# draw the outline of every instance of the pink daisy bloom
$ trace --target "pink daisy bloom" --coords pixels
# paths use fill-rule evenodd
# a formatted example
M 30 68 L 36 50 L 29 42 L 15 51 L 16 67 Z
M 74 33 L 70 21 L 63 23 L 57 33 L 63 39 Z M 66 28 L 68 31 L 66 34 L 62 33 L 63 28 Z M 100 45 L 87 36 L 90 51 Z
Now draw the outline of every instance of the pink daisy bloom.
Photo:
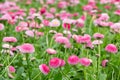
M 56 58 L 52 58 L 49 62 L 49 66 L 52 68 L 56 68 L 60 67 L 61 63 L 61 60 L 60 59 L 55 57 Z
M 49 48 L 45 51 L 49 54 L 56 54 L 57 53 L 56 50 L 52 49 L 53 48 Z
M 55 40 L 56 42 L 62 44 L 66 44 L 70 43 L 68 38 L 61 36 L 59 38 L 58 36 Z
M 66 63 L 64 60 L 60 59 L 61 61 L 60 67 L 63 67 Z
M 118 52 L 118 48 L 113 44 L 108 44 L 105 48 L 106 51 L 112 53 L 117 53 Z
M 4 37 L 3 40 L 3 42 L 17 42 L 17 39 L 14 37 Z
M 92 36 L 96 39 L 103 39 L 104 37 L 104 35 L 99 33 L 96 33 Z
M 74 65 L 78 64 L 79 60 L 78 56 L 74 55 L 70 56 L 68 59 L 68 63 L 72 65 Z
M 23 45 L 16 47 L 19 49 L 21 53 L 34 53 L 35 51 L 35 49 L 33 45 L 28 43 L 26 43 L 22 44 Z
M 107 64 L 108 60 L 106 59 L 102 61 L 102 65 L 104 68 Z
M 60 21 L 57 19 L 53 19 L 50 23 L 50 27 L 59 27 L 60 25 Z
M 82 44 L 87 43 L 91 41 L 91 36 L 87 34 L 83 35 L 85 36 L 79 36 L 77 40 L 78 43 L 84 43 Z
M 31 30 L 27 30 L 25 33 L 26 35 L 30 37 L 34 37 L 34 32 Z
M 91 63 L 92 62 L 91 59 L 85 58 L 80 58 L 79 61 L 81 65 L 85 66 L 89 66 Z
M 50 72 L 50 71 L 49 67 L 45 64 L 41 64 L 40 66 L 39 64 L 39 68 L 42 73 L 46 75 Z
M 11 73 L 15 73 L 16 69 L 12 66 L 7 67 L 9 68 L 9 72 Z

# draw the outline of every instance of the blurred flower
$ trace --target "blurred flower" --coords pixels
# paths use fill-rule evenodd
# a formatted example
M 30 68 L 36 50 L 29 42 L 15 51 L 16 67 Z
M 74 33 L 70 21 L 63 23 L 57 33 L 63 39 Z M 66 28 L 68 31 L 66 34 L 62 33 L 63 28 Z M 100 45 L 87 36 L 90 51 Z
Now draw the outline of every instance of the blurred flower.
M 61 61 L 60 67 L 62 67 L 67 63 L 62 59 L 60 59 Z
M 103 41 L 101 40 L 95 40 L 91 43 L 94 45 L 98 45 L 103 44 Z
M 78 56 L 74 55 L 70 55 L 72 56 L 69 56 L 68 61 L 69 64 L 74 65 L 78 64 L 79 60 Z
M 80 64 L 87 67 L 88 66 L 92 63 L 92 60 L 87 58 L 80 58 L 79 60 Z
M 57 19 L 53 19 L 50 23 L 50 27 L 59 27 L 60 25 L 60 21 Z
M 56 50 L 52 49 L 53 48 L 49 48 L 45 51 L 49 54 L 56 54 L 57 53 Z
M 39 68 L 42 73 L 46 75 L 50 72 L 50 71 L 49 67 L 45 64 L 41 64 L 40 66 L 39 64 Z
M 118 52 L 118 48 L 113 44 L 108 44 L 105 48 L 106 51 L 112 53 L 117 53 Z
M 52 58 L 49 62 L 49 66 L 52 68 L 56 68 L 60 67 L 61 63 L 61 60 L 60 59 L 55 57 L 56 58 Z
M 17 39 L 14 37 L 4 37 L 3 40 L 3 42 L 17 42 Z
M 6 48 L 11 49 L 13 46 L 9 44 L 4 44 L 3 43 L 2 48 Z
M 19 49 L 21 53 L 34 53 L 35 51 L 35 49 L 33 45 L 28 43 L 26 43 L 22 44 L 23 45 L 16 47 Z
M 66 1 L 60 1 L 58 4 L 58 8 L 66 8 L 68 4 Z
M 34 32 L 30 30 L 27 30 L 25 33 L 26 35 L 30 37 L 34 37 Z
M 15 73 L 16 69 L 12 66 L 7 67 L 9 68 L 9 72 L 11 73 Z
M 108 60 L 106 59 L 102 61 L 102 65 L 104 68 L 107 64 Z
M 62 44 L 66 44 L 70 43 L 68 38 L 61 36 L 57 37 L 56 37 L 55 41 L 58 43 Z
M 92 36 L 96 39 L 103 39 L 104 37 L 104 35 L 99 33 L 96 33 Z

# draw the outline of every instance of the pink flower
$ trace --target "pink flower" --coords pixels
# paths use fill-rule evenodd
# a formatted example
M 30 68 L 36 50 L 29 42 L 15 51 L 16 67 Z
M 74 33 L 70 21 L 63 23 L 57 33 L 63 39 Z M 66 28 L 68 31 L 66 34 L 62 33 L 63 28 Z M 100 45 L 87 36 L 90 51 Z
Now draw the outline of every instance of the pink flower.
M 17 42 L 17 39 L 14 37 L 4 37 L 3 40 L 3 42 Z
M 16 69 L 12 66 L 9 66 L 9 72 L 11 73 L 15 73 Z
M 117 53 L 118 52 L 118 48 L 113 44 L 108 44 L 105 48 L 106 51 L 112 53 Z
M 34 53 L 35 51 L 34 46 L 33 45 L 28 43 L 25 43 L 18 47 L 18 49 L 19 49 L 21 53 Z
M 4 26 L 1 22 L 0 24 L 0 30 L 1 32 L 4 28 Z
M 64 29 L 70 30 L 71 28 L 71 24 L 67 23 L 63 23 L 63 25 L 62 25 Z
M 53 19 L 54 17 L 55 16 L 51 13 L 47 12 L 45 14 L 45 18 L 48 19 Z
M 78 36 L 77 39 L 78 44 L 79 43 L 84 43 L 82 44 L 86 43 L 85 44 L 91 41 L 91 36 L 87 34 L 83 35 L 85 36 Z
M 50 8 L 50 12 L 53 13 L 57 12 L 56 11 L 56 8 Z
M 60 59 L 55 57 L 56 58 L 52 58 L 49 62 L 49 66 L 52 68 L 56 68 L 60 67 L 61 63 L 61 60 Z
M 85 44 L 85 47 L 88 48 L 93 49 L 94 48 L 94 44 L 93 46 L 92 42 L 87 42 L 89 43 Z
M 70 43 L 68 38 L 61 36 L 59 38 L 58 36 L 55 40 L 56 42 L 62 44 L 66 44 Z
M 78 0 L 70 0 L 71 3 L 76 5 L 79 4 L 80 1 Z
M 79 61 L 81 65 L 85 66 L 89 66 L 91 63 L 92 62 L 91 59 L 85 58 L 80 58 Z
M 63 67 L 66 63 L 64 60 L 60 59 L 61 61 L 60 67 Z
M 115 32 L 120 33 L 120 23 L 115 23 L 110 26 L 110 27 L 113 32 Z
M 49 23 L 51 23 L 47 20 L 43 20 L 42 22 L 44 26 L 49 26 Z
M 96 39 L 103 39 L 104 37 L 104 35 L 99 33 L 96 33 L 92 36 Z
M 106 4 L 111 2 L 113 0 L 100 0 L 101 5 L 102 4 Z
M 101 40 L 95 40 L 91 43 L 94 45 L 98 45 L 103 44 L 103 41 Z
M 66 8 L 68 4 L 66 1 L 60 1 L 58 4 L 58 8 Z
M 83 5 L 83 10 L 86 11 L 90 11 L 94 8 L 90 5 L 85 5 L 84 7 Z
M 49 4 L 54 4 L 55 0 L 47 0 L 46 3 Z
M 120 10 L 116 10 L 114 13 L 114 14 L 119 15 L 120 15 Z
M 80 19 L 76 20 L 76 21 L 75 25 L 80 28 L 84 27 L 84 20 L 83 19 Z
M 79 60 L 78 56 L 74 55 L 71 55 L 68 59 L 68 63 L 72 65 L 74 65 L 78 64 Z
M 30 30 L 27 30 L 25 33 L 26 35 L 30 37 L 34 37 L 34 32 Z
M 105 67 L 108 61 L 107 59 L 106 59 L 102 61 L 102 66 Z
M 50 27 L 59 27 L 60 25 L 60 21 L 57 19 L 53 19 L 50 23 Z
M 44 14 L 46 11 L 46 7 L 45 9 L 44 7 L 40 9 L 40 14 Z
M 63 34 L 61 33 L 57 33 L 52 37 L 55 39 L 58 37 L 63 37 Z
M 71 43 L 67 43 L 63 46 L 66 48 L 71 48 Z
M 35 13 L 36 13 L 36 9 L 34 8 L 30 8 L 29 11 L 29 15 L 31 15 Z
M 49 54 L 56 54 L 57 53 L 56 50 L 52 49 L 53 48 L 49 48 L 45 51 Z
M 102 13 L 100 17 L 99 16 L 99 20 L 105 21 L 109 20 L 109 15 L 106 13 Z
M 41 64 L 40 66 L 39 64 L 39 68 L 42 73 L 46 75 L 50 72 L 50 71 L 49 67 L 45 64 Z
M 24 27 L 28 27 L 28 23 L 27 22 L 23 22 L 23 21 L 19 23 L 18 26 Z

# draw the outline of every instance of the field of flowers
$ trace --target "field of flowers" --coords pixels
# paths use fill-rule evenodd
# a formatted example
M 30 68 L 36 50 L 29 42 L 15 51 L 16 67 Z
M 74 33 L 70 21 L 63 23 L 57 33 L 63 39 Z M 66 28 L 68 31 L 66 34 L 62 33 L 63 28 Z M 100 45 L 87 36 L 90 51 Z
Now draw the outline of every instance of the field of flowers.
M 120 80 L 120 0 L 14 0 L 8 1 L 0 0 L 0 80 Z

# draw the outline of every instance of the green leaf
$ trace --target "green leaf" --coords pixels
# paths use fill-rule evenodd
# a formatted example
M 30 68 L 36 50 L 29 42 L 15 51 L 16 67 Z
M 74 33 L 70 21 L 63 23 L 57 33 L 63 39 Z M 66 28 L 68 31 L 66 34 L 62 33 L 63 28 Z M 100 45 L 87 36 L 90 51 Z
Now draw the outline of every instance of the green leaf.
M 54 80 L 62 80 L 62 74 L 61 73 L 57 73 L 54 77 Z
M 106 74 L 101 73 L 99 77 L 100 80 L 106 80 L 107 76 Z

